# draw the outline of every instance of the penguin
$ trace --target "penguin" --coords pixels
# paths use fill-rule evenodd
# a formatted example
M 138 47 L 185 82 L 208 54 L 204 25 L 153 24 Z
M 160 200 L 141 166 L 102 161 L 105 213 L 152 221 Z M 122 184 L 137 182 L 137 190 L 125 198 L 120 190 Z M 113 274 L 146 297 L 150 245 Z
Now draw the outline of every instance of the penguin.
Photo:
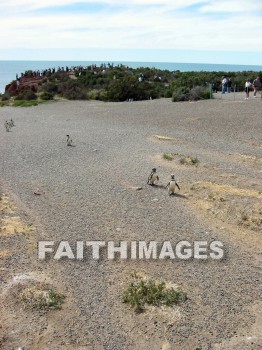
M 148 178 L 147 184 L 148 184 L 152 186 L 156 185 L 159 180 L 159 178 L 157 174 L 156 173 L 156 168 L 153 168 Z
M 9 123 L 10 126 L 13 127 L 15 126 L 14 121 L 11 119 Z
M 10 125 L 7 120 L 6 122 L 5 120 L 5 124 L 4 124 L 7 132 L 11 131 L 10 130 Z
M 72 146 L 72 140 L 69 135 L 65 135 L 67 136 L 67 146 Z
M 175 188 L 177 187 L 180 191 L 180 188 L 175 179 L 174 175 L 172 173 L 171 175 L 171 179 L 169 183 L 167 184 L 166 188 L 169 187 L 168 192 L 170 196 L 175 193 Z

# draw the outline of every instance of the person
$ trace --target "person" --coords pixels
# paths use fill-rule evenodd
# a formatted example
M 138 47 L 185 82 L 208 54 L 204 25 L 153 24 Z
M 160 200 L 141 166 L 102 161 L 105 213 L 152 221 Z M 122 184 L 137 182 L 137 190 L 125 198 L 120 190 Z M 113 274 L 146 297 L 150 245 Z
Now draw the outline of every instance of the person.
M 222 79 L 222 94 L 225 94 L 227 86 L 227 78 L 223 76 Z
M 232 83 L 230 77 L 227 81 L 227 92 L 230 93 L 231 93 Z
M 259 90 L 260 92 L 260 89 L 261 85 L 260 80 L 258 76 L 253 82 L 254 93 L 254 97 L 258 97 L 256 95 Z
M 249 93 L 252 85 L 249 79 L 247 79 L 247 81 L 245 83 L 245 88 L 246 98 L 244 99 L 248 99 L 249 97 Z
M 213 92 L 216 93 L 219 91 L 219 83 L 215 82 L 212 84 Z

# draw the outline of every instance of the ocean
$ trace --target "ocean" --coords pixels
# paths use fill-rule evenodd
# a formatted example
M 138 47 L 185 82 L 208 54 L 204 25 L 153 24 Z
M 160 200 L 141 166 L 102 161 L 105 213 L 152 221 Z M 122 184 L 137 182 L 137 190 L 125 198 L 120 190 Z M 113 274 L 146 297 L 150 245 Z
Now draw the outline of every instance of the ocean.
M 10 83 L 11 81 L 16 79 L 16 73 L 19 76 L 27 70 L 39 70 L 51 68 L 78 66 L 81 65 L 85 67 L 91 64 L 95 64 L 99 66 L 103 63 L 109 63 L 107 62 L 103 61 L 23 61 L 16 60 L 18 61 L 0 61 L 0 93 L 4 93 L 6 85 Z M 190 71 L 206 71 L 227 72 L 250 71 L 262 71 L 262 66 L 246 65 L 213 64 L 197 63 L 181 63 L 159 62 L 125 62 L 127 61 L 120 62 L 116 61 L 116 62 L 108 62 L 115 65 L 121 64 L 126 65 L 132 68 L 145 67 L 154 67 L 159 69 L 172 71 L 179 70 L 183 72 Z

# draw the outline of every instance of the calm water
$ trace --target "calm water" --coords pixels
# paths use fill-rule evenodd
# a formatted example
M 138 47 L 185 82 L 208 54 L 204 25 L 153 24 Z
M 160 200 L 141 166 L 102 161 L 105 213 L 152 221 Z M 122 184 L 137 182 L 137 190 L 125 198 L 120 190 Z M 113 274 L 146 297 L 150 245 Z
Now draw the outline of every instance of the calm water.
M 101 63 L 106 63 L 108 62 L 94 61 L 25 61 L 0 61 L 0 93 L 3 93 L 7 84 L 16 79 L 16 74 L 20 75 L 19 76 L 27 70 L 39 70 L 51 68 L 56 67 L 54 68 L 69 66 L 69 67 L 82 65 L 83 66 L 87 66 L 91 64 L 95 64 L 99 67 Z M 168 70 L 173 71 L 177 70 L 184 71 L 222 71 L 226 72 L 249 71 L 262 71 L 262 66 L 242 65 L 211 64 L 187 63 L 177 63 L 155 62 L 119 62 L 115 61 L 113 65 L 121 64 L 121 63 L 128 66 L 132 68 L 145 67 L 154 67 L 163 70 Z

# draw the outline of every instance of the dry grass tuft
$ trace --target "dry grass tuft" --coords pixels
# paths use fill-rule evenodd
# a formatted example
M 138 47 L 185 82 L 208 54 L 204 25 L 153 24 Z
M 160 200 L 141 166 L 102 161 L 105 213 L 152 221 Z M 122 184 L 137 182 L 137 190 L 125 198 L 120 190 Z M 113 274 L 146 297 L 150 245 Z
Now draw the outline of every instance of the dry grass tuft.
M 19 298 L 25 308 L 27 307 L 32 309 L 45 310 L 55 309 L 57 310 L 61 309 L 62 304 L 65 298 L 65 296 L 56 292 L 54 289 L 50 289 L 48 285 L 41 283 L 33 287 L 24 289 L 22 293 L 19 296 Z

